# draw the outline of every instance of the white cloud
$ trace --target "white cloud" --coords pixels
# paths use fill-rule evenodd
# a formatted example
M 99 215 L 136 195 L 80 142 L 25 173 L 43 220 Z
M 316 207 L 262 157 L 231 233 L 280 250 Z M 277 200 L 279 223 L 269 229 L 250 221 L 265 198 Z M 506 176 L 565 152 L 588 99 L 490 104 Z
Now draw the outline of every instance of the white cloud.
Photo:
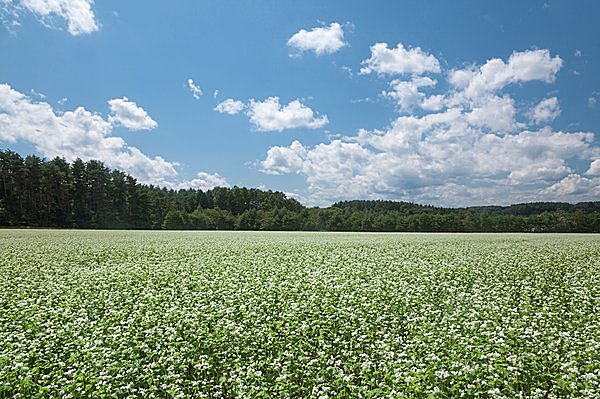
M 563 63 L 559 56 L 551 57 L 548 50 L 529 50 L 522 52 L 513 52 L 506 64 L 502 59 L 496 58 L 488 60 L 485 64 L 477 68 L 458 69 L 450 72 L 448 80 L 455 88 L 460 90 L 461 97 L 475 101 L 490 94 L 502 89 L 510 84 L 537 80 L 549 83 L 553 82 Z
M 423 98 L 423 99 L 420 105 L 421 108 L 428 111 L 438 111 L 442 109 L 444 107 L 445 99 L 443 95 L 438 94 Z
M 587 175 L 596 176 L 600 176 L 600 159 L 596 159 L 592 161 L 589 168 L 585 173 Z
M 448 91 L 428 96 L 418 90 L 423 87 L 434 90 L 438 87 L 433 79 L 413 75 L 410 81 L 393 80 L 384 96 L 397 102 L 400 109 L 406 112 L 418 107 L 421 114 L 400 116 L 385 130 L 361 130 L 355 135 L 333 139 L 329 142 L 310 147 L 296 140 L 288 146 L 275 146 L 270 148 L 261 164 L 262 172 L 272 174 L 295 173 L 305 177 L 308 188 L 308 204 L 326 205 L 337 200 L 355 198 L 388 198 L 455 206 L 549 200 L 588 200 L 597 198 L 596 178 L 568 178 L 581 172 L 575 166 L 586 160 L 592 161 L 587 176 L 600 176 L 599 147 L 595 142 L 594 133 L 557 131 L 549 127 L 535 128 L 536 121 L 551 121 L 560 111 L 557 98 L 543 100 L 533 111 L 518 109 L 514 98 L 501 90 L 511 83 L 539 80 L 550 83 L 554 81 L 562 63 L 559 57 L 551 57 L 545 49 L 512 54 L 507 62 L 495 58 L 482 65 L 453 71 L 447 76 L 451 87 Z M 517 120 L 518 115 L 528 115 L 534 122 Z M 567 188 L 575 184 L 577 189 Z
M 558 101 L 557 97 L 551 97 L 543 100 L 530 111 L 529 115 L 530 119 L 536 123 L 542 123 L 549 122 L 553 120 L 560 115 L 561 110 Z
M 519 193 L 519 200 L 539 200 L 536 193 L 523 189 L 530 186 L 543 187 L 574 172 L 565 161 L 586 152 L 590 147 L 593 139 L 592 133 L 566 133 L 549 130 L 525 131 L 515 135 L 484 134 L 466 122 L 464 115 L 456 114 L 457 120 L 438 121 L 421 119 L 407 120 L 399 119 L 388 131 L 360 132 L 358 136 L 344 138 L 355 142 L 336 140 L 310 148 L 296 141 L 289 146 L 275 146 L 270 148 L 261 164 L 263 172 L 273 174 L 297 173 L 305 176 L 312 199 L 316 203 L 352 198 L 393 198 L 404 197 L 413 201 L 419 199 L 440 204 L 457 206 L 479 204 L 488 198 L 476 197 L 478 191 L 494 198 L 496 203 L 506 203 L 516 200 L 507 193 Z M 428 197 L 433 189 L 451 183 L 469 188 L 470 197 L 451 197 L 448 192 L 445 199 Z
M 268 150 L 266 159 L 260 163 L 263 171 L 268 174 L 272 174 L 299 173 L 303 170 L 304 164 L 308 151 L 299 141 L 294 140 L 289 147 L 277 146 L 272 147 Z
M 217 89 L 218 90 L 214 90 L 213 94 L 213 98 L 215 99 L 217 98 L 219 94 L 219 90 Z
M 387 43 L 377 43 L 370 47 L 371 53 L 371 57 L 363 62 L 364 67 L 360 69 L 360 74 L 368 74 L 372 72 L 383 74 L 421 74 L 428 72 L 439 73 L 441 70 L 439 62 L 434 56 L 425 52 L 419 47 L 405 49 L 402 43 L 398 43 L 396 48 L 388 48 Z
M 327 144 L 320 144 L 312 148 L 305 147 L 298 141 L 294 141 L 289 147 L 281 146 L 271 147 L 268 151 L 266 159 L 261 162 L 261 169 L 264 173 L 271 174 L 297 173 L 305 176 L 311 193 L 306 203 L 310 205 L 326 205 L 323 199 L 342 198 L 364 198 L 373 187 L 373 182 L 368 182 L 361 172 L 369 167 L 374 160 L 374 155 L 368 150 L 355 143 L 350 143 L 334 140 Z
M 488 96 L 480 100 L 478 104 L 472 107 L 470 111 L 465 114 L 468 121 L 471 125 L 482 128 L 487 128 L 492 131 L 501 132 L 511 132 L 516 129 L 518 125 L 515 120 L 516 111 L 513 99 L 508 96 Z
M 234 115 L 240 112 L 245 108 L 245 104 L 241 101 L 228 98 L 222 102 L 217 105 L 214 110 L 220 113 L 225 113 L 230 115 Z
M 26 9 L 35 15 L 38 20 L 47 27 L 54 28 L 59 28 L 61 24 L 56 20 L 62 20 L 66 21 L 68 32 L 73 35 L 88 34 L 99 30 L 99 25 L 92 10 L 93 0 L 21 0 L 17 1 L 9 0 L 3 0 L 4 4 L 4 12 L 9 13 L 13 19 L 19 17 L 19 11 Z
M 228 187 L 229 185 L 226 179 L 221 176 L 217 173 L 212 174 L 205 172 L 198 172 L 196 178 L 191 181 L 191 187 L 200 189 L 204 191 L 211 189 L 215 187 Z
M 425 94 L 419 91 L 419 88 L 424 87 L 431 87 L 436 85 L 437 81 L 427 77 L 413 77 L 413 79 L 409 81 L 393 80 L 390 84 L 392 91 L 385 91 L 382 93 L 384 97 L 389 98 L 397 102 L 399 109 L 407 112 L 412 110 L 416 107 L 421 107 L 425 106 L 434 107 L 434 109 L 439 109 L 437 105 L 432 104 L 428 99 Z
M 286 105 L 282 106 L 278 97 L 270 97 L 261 102 L 251 99 L 246 113 L 249 118 L 251 123 L 260 131 L 282 131 L 286 129 L 303 127 L 313 129 L 322 127 L 328 123 L 328 119 L 326 115 L 320 116 L 316 116 L 312 109 L 304 105 L 298 100 L 292 101 Z
M 196 189 L 200 190 L 205 191 L 212 189 L 216 187 L 229 187 L 229 184 L 225 178 L 221 176 L 217 173 L 211 173 L 200 171 L 202 172 L 198 172 L 196 178 L 190 180 L 177 183 L 168 183 L 164 185 L 168 188 L 177 190 L 180 189 Z
M 146 112 L 143 108 L 139 107 L 135 102 L 130 101 L 127 97 L 108 100 L 108 102 L 110 109 L 113 114 L 107 119 L 114 125 L 121 125 L 128 129 L 136 131 L 139 130 L 150 130 L 155 128 L 159 125 Z
M 513 184 L 541 182 L 545 182 L 550 183 L 556 179 L 559 179 L 572 171 L 570 167 L 568 167 L 562 159 L 551 158 L 531 162 L 530 166 L 525 168 L 522 167 L 513 169 L 509 174 L 509 182 Z
M 576 49 L 574 53 L 574 56 L 577 57 L 581 57 L 582 55 L 582 53 L 580 49 Z
M 574 199 L 583 201 L 593 199 L 597 199 L 600 194 L 600 178 L 589 178 L 583 177 L 578 174 L 571 174 L 539 193 L 540 195 L 549 197 L 555 200 L 568 201 L 572 201 Z
M 551 57 L 547 50 L 532 50 L 523 52 L 514 52 L 507 62 L 497 58 L 491 59 L 481 66 L 474 66 L 450 71 L 447 78 L 452 88 L 446 93 L 427 95 L 419 90 L 423 88 L 435 89 L 437 81 L 428 77 L 413 75 L 410 81 L 392 80 L 390 84 L 392 90 L 382 92 L 383 96 L 396 102 L 400 111 L 411 112 L 416 108 L 429 112 L 442 112 L 446 109 L 457 109 L 463 112 L 471 125 L 491 131 L 512 132 L 527 125 L 516 121 L 517 110 L 513 99 L 509 96 L 499 94 L 508 84 L 536 80 L 549 83 L 553 82 L 562 64 L 560 57 Z M 555 97 L 543 101 L 533 109 L 525 113 L 531 121 L 537 123 L 548 122 L 557 117 L 561 111 Z
M 13 89 L 8 84 L 0 84 L 0 140 L 10 143 L 22 141 L 34 144 L 37 151 L 47 158 L 59 156 L 71 161 L 78 157 L 84 160 L 96 159 L 104 162 L 111 167 L 126 171 L 145 183 L 159 184 L 169 178 L 175 177 L 177 173 L 172 162 L 165 161 L 161 156 L 149 157 L 136 148 L 128 145 L 121 137 L 111 136 L 113 124 L 99 115 L 91 113 L 82 107 L 62 113 L 56 113 L 48 103 L 32 101 L 29 97 Z
M 191 92 L 193 97 L 196 99 L 200 99 L 200 98 L 203 94 L 203 92 L 200 87 L 194 83 L 193 79 L 189 78 L 187 82 L 188 83 L 188 87 Z
M 293 48 L 298 55 L 308 51 L 313 51 L 318 55 L 330 54 L 338 51 L 348 43 L 344 43 L 344 33 L 342 27 L 339 23 L 332 23 L 327 27 L 322 27 L 314 28 L 309 31 L 302 29 L 296 33 L 288 40 L 287 45 Z

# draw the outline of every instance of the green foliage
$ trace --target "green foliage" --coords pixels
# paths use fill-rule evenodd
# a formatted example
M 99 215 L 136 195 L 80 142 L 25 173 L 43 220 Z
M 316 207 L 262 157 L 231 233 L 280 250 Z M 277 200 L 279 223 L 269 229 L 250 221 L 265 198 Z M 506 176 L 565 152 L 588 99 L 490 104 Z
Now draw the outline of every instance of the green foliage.
M 134 178 L 116 170 L 111 171 L 98 161 L 92 160 L 85 162 L 77 158 L 71 165 L 61 158 L 46 161 L 34 156 L 23 158 L 11 151 L 0 151 L 0 226 L 61 227 L 122 229 L 273 230 L 379 231 L 450 232 L 600 232 L 600 202 L 589 202 L 577 204 L 557 203 L 537 203 L 512 205 L 507 207 L 493 206 L 449 209 L 394 201 L 367 201 L 361 200 L 338 202 L 327 208 L 306 208 L 283 193 L 236 187 L 230 188 L 217 187 L 206 192 L 192 189 L 174 190 L 138 184 Z
M 596 398 L 600 396 L 600 239 L 593 235 L 456 235 L 321 233 L 175 232 L 0 230 L 0 398 L 88 397 L 209 398 L 442 398 L 466 397 L 525 398 Z

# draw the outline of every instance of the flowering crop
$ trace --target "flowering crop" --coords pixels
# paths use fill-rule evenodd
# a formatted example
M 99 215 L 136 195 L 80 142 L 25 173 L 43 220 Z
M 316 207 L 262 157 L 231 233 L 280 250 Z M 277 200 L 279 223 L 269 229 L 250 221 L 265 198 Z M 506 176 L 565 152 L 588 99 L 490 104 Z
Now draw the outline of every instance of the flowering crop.
M 298 398 L 439 398 L 470 397 L 525 398 L 600 397 L 600 237 L 591 235 L 507 235 L 203 232 L 153 232 L 0 230 L 0 397 L 23 398 L 47 397 Z

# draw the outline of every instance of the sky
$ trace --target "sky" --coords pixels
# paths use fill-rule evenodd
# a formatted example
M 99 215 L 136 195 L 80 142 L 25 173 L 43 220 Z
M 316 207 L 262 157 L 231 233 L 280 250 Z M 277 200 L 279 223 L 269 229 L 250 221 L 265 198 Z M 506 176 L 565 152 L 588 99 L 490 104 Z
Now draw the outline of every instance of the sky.
M 138 2 L 110 0 L 0 0 L 0 149 L 44 157 L 103 161 L 107 167 L 123 170 L 144 183 L 172 188 L 253 187 L 283 192 L 308 206 L 326 206 L 343 199 L 391 199 L 443 206 L 498 205 L 536 201 L 600 201 L 600 73 L 600 1 L 566 1 L 336 1 L 292 0 Z

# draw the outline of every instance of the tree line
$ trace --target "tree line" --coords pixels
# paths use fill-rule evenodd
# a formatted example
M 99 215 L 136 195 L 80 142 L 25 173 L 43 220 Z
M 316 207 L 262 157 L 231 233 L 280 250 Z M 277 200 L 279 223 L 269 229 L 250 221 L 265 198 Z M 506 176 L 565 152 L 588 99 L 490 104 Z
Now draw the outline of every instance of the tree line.
M 17 152 L 0 150 L 0 226 L 78 228 L 133 229 L 269 230 L 346 231 L 501 232 L 600 232 L 600 202 L 587 202 L 576 204 L 551 202 L 518 204 L 504 207 L 500 206 L 457 208 L 443 208 L 398 201 L 343 201 L 326 208 L 308 208 L 282 193 L 251 188 L 231 187 L 218 187 L 205 191 L 193 189 L 172 190 L 157 186 L 140 184 L 135 178 L 117 170 L 111 170 L 98 160 L 83 161 L 79 158 L 71 163 L 60 157 L 48 160 L 32 155 L 21 157 Z

